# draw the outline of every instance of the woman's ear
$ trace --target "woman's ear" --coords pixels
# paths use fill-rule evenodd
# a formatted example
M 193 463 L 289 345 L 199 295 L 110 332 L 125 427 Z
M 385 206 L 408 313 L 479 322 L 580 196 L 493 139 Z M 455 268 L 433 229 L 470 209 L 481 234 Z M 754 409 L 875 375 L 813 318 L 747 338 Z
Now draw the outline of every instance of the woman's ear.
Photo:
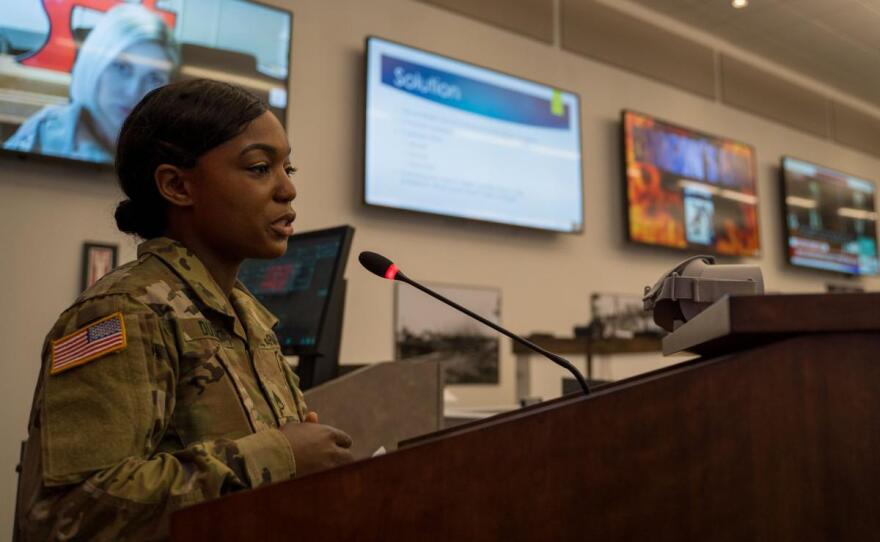
M 154 179 L 158 190 L 161 196 L 172 205 L 180 207 L 187 207 L 193 205 L 193 201 L 190 184 L 186 177 L 186 173 L 178 167 L 167 164 L 161 164 L 155 169 Z

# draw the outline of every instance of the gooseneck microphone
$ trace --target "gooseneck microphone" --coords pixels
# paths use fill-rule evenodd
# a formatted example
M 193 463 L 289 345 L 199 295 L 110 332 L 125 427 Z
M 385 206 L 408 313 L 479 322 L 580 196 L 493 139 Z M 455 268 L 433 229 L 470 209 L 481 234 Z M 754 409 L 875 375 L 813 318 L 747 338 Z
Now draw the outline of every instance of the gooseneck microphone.
M 404 275 L 396 265 L 387 258 L 374 252 L 364 251 L 359 254 L 359 262 L 369 271 L 376 275 L 387 279 L 400 281 L 410 285 L 477 320 L 489 327 L 507 336 L 526 347 L 546 357 L 558 365 L 569 371 L 577 380 L 585 395 L 589 395 L 591 390 L 583 376 L 571 362 L 538 346 L 530 341 L 509 331 L 413 280 Z

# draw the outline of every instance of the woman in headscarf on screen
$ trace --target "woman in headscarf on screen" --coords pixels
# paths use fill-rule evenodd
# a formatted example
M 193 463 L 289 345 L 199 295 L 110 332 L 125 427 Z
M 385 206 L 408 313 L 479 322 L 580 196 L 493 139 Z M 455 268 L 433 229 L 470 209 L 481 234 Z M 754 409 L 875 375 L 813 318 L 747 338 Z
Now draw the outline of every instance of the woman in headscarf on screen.
M 120 127 L 132 108 L 151 90 L 168 83 L 178 62 L 178 52 L 171 31 L 159 16 L 140 5 L 122 4 L 109 10 L 87 36 L 79 51 L 71 73 L 70 104 L 47 106 L 28 119 L 3 145 L 7 149 L 59 156 L 95 162 L 112 162 Z

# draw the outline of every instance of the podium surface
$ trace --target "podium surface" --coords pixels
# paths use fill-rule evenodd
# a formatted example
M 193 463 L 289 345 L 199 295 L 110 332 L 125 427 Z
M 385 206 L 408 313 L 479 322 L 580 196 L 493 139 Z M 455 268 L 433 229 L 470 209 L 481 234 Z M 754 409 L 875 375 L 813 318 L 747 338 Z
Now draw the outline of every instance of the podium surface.
M 789 295 L 767 295 L 724 297 L 663 339 L 663 353 L 667 355 L 685 350 L 702 355 L 730 352 L 804 334 L 849 331 L 880 331 L 880 293 L 823 295 L 811 294 Z
M 880 521 L 876 495 L 880 477 L 880 294 L 755 297 L 748 306 L 755 329 L 770 329 L 776 338 L 720 355 L 693 360 L 600 388 L 590 396 L 570 396 L 444 431 L 416 441 L 391 454 L 193 506 L 172 516 L 173 540 L 599 540 L 866 540 L 880 537 Z M 804 304 L 778 302 L 783 297 L 809 297 L 825 310 L 823 315 L 800 315 Z M 748 318 L 736 302 L 729 305 L 733 318 Z

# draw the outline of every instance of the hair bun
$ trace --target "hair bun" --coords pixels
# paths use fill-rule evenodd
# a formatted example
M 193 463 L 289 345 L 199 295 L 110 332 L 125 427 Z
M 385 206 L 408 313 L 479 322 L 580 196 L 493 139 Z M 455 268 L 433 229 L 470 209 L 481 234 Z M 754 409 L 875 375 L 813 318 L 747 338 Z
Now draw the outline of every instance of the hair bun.
M 135 204 L 132 200 L 127 199 L 120 202 L 117 206 L 114 215 L 118 229 L 126 233 L 137 234 L 139 229 L 137 222 L 137 212 Z
M 152 206 L 147 204 L 148 208 L 144 208 L 143 204 L 139 204 L 130 199 L 125 199 L 118 204 L 114 215 L 118 229 L 123 232 L 136 235 L 144 239 L 150 239 L 164 234 L 165 212 L 161 205 Z

